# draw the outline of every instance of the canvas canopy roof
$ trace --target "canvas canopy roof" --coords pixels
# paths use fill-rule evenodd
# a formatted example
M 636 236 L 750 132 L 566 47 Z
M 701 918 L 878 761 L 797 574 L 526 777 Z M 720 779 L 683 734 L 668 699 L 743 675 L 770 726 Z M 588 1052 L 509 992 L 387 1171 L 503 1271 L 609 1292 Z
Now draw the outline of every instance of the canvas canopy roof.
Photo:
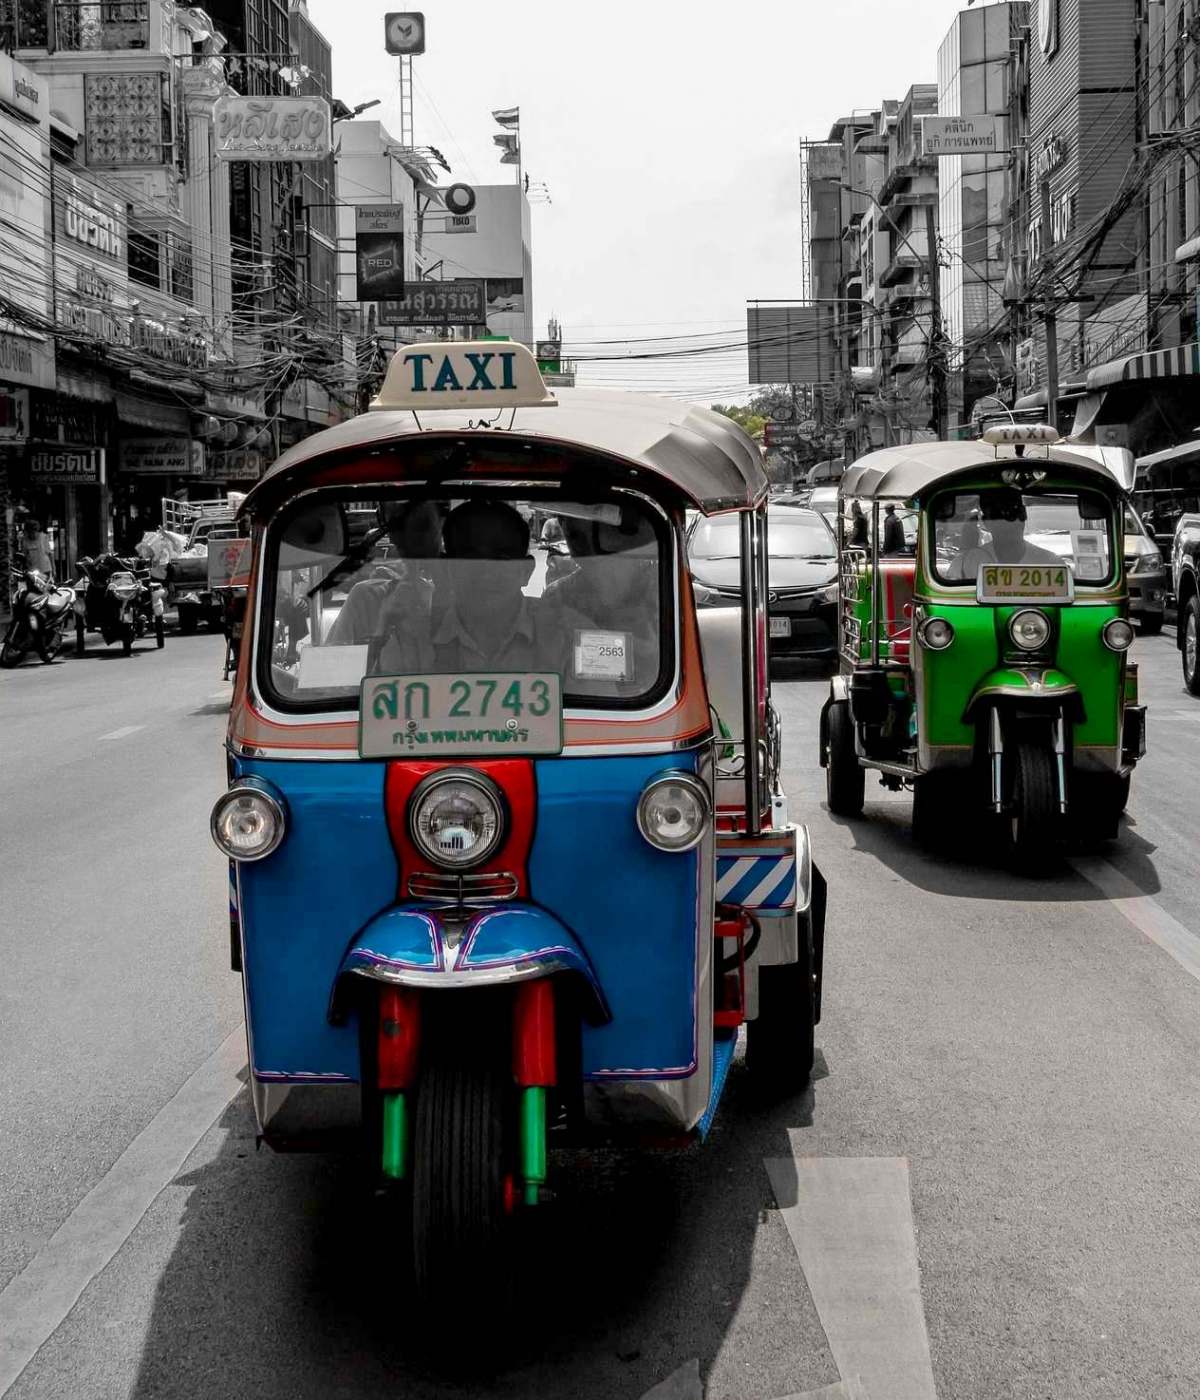
M 840 491 L 843 496 L 907 499 L 919 496 L 951 476 L 994 468 L 998 471 L 1018 463 L 1035 468 L 1049 461 L 1052 466 L 1077 471 L 1092 479 L 1096 485 L 1118 486 L 1112 473 L 1101 464 L 1084 456 L 1055 447 L 1048 450 L 1032 447 L 1020 459 L 1013 448 L 972 441 L 968 442 L 926 442 L 888 448 L 865 455 L 848 468 L 840 483 Z

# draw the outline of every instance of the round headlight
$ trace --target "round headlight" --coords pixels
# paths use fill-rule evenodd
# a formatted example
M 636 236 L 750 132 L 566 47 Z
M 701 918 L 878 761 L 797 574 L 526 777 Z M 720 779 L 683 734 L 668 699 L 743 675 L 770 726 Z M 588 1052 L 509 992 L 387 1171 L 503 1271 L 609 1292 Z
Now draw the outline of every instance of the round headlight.
M 1031 651 L 1037 650 L 1044 646 L 1049 639 L 1051 629 L 1049 620 L 1041 611 L 1031 610 L 1024 610 L 1014 614 L 1009 623 L 1009 633 L 1014 644 L 1022 650 Z
M 505 834 L 505 812 L 500 790 L 489 780 L 473 773 L 444 772 L 433 775 L 418 786 L 411 800 L 409 821 L 410 833 L 415 845 L 430 860 L 441 866 L 462 869 L 481 864 L 496 852 Z
M 1115 618 L 1107 622 L 1102 630 L 1102 639 L 1106 647 L 1115 652 L 1124 652 L 1132 645 L 1134 638 L 1134 631 L 1132 626 L 1127 620 L 1120 618 Z
M 710 804 L 707 791 L 701 782 L 690 774 L 672 773 L 653 780 L 642 793 L 637 806 L 637 824 L 644 838 L 658 849 L 675 852 L 689 850 L 700 842 L 708 826 L 710 813 Z
M 944 618 L 932 617 L 922 623 L 918 632 L 919 639 L 923 646 L 934 651 L 940 651 L 949 647 L 954 639 L 954 630 L 952 624 Z
M 268 794 L 256 788 L 234 787 L 221 796 L 214 806 L 210 821 L 211 834 L 219 849 L 229 858 L 238 861 L 257 861 L 272 853 L 282 841 L 285 825 L 283 810 L 278 802 Z

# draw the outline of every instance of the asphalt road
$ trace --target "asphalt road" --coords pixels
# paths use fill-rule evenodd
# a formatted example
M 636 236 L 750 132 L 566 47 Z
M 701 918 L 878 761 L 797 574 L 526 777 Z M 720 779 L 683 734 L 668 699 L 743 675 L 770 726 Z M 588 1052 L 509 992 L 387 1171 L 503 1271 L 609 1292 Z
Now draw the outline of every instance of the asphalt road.
M 236 1090 L 241 994 L 228 964 L 224 869 L 206 834 L 208 808 L 223 784 L 220 640 L 170 637 L 167 645 L 0 674 L 0 956 L 0 1393 L 14 1397 L 474 1397 L 635 1400 L 672 1375 L 665 1393 L 725 1400 L 778 1400 L 833 1385 L 871 1335 L 896 1348 L 895 1377 L 869 1389 L 871 1400 L 934 1393 L 905 1370 L 900 1339 L 927 1348 L 937 1395 L 949 1397 L 1187 1397 L 1200 1395 L 1200 910 L 1194 839 L 1200 816 L 1200 703 L 1183 694 L 1171 633 L 1135 644 L 1150 712 L 1150 753 L 1138 773 L 1122 840 L 1040 882 L 1018 880 L 983 850 L 935 860 L 911 842 L 908 799 L 869 785 L 865 818 L 841 823 L 826 813 L 814 731 L 826 680 L 807 672 L 777 680 L 794 817 L 808 821 L 831 894 L 818 1074 L 807 1096 L 771 1112 L 756 1105 L 740 1064 L 709 1144 L 677 1157 L 590 1156 L 559 1163 L 560 1196 L 526 1250 L 522 1324 L 503 1359 L 477 1354 L 470 1318 L 485 1303 L 462 1281 L 462 1347 L 430 1355 L 409 1332 L 383 1214 L 346 1162 L 256 1152 L 246 1092 Z M 801 1158 L 795 1211 L 772 1185 L 763 1160 Z M 900 1209 L 864 1185 L 862 1158 L 901 1186 Z M 919 1264 L 919 1282 L 905 1295 L 904 1250 Z M 911 1306 L 893 1330 L 886 1314 L 897 1298 Z M 799 1252 L 787 1227 L 809 1210 Z

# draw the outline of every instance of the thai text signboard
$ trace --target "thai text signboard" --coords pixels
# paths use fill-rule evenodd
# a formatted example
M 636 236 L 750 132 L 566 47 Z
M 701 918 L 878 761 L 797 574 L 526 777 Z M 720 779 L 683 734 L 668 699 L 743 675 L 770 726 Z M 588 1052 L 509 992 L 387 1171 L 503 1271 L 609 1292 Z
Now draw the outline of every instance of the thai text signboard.
M 280 162 L 320 160 L 331 153 L 331 115 L 328 101 L 320 97 L 255 97 L 227 96 L 217 100 L 214 107 L 214 121 L 218 156 L 228 160 L 243 161 L 263 160 Z
M 440 282 L 423 283 L 413 288 L 401 299 L 380 301 L 379 322 L 384 325 L 448 325 L 465 326 L 484 325 L 486 318 L 483 280 L 478 279 L 453 279 Z
M 981 155 L 1001 153 L 1007 149 L 1004 139 L 1004 116 L 977 114 L 962 116 L 928 116 L 921 119 L 922 137 L 925 155 L 931 157 L 958 155 Z
M 386 298 L 403 298 L 405 291 L 404 260 L 404 208 L 398 205 L 358 206 L 355 211 L 356 231 L 356 298 L 360 301 L 382 300 Z

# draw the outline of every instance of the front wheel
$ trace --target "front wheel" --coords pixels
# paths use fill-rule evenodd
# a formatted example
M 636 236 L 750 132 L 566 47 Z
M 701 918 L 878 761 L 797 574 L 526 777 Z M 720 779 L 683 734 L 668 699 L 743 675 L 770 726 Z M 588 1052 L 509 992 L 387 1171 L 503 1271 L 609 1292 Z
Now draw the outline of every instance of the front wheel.
M 780 1100 L 802 1092 L 810 1080 L 815 1055 L 816 991 L 809 920 L 803 919 L 799 931 L 799 957 L 796 963 L 761 968 L 758 973 L 759 987 L 758 1016 L 746 1024 L 746 1064 L 756 1088 L 772 1100 Z
M 1010 815 L 1010 847 L 1015 867 L 1026 874 L 1042 874 L 1055 856 L 1059 838 L 1059 803 L 1055 754 L 1048 744 L 1021 740 L 1011 751 L 1015 767 L 1012 808 Z
M 1181 653 L 1184 685 L 1188 692 L 1194 696 L 1200 696 L 1200 596 L 1194 595 L 1189 598 L 1179 623 L 1182 638 Z
M 8 631 L 0 648 L 0 667 L 13 668 L 20 665 L 28 650 L 30 641 L 27 627 L 18 620 L 13 622 Z
M 506 1298 L 511 1264 L 512 1156 L 506 1130 L 515 1113 L 503 1040 L 489 1048 L 475 1043 L 476 1055 L 464 1054 L 445 1039 L 423 1066 L 417 1093 L 413 1145 L 412 1196 L 412 1236 L 417 1295 L 434 1310 L 440 1306 L 469 1278 L 478 1296 L 500 1303 Z
M 135 634 L 133 624 L 126 624 L 121 631 L 122 652 L 125 657 L 132 655 L 134 636 Z
M 828 716 L 828 747 L 826 769 L 827 805 L 832 814 L 844 817 L 857 817 L 862 813 L 865 795 L 865 773 L 858 761 L 855 744 L 854 727 L 848 700 L 834 701 L 830 706 Z
M 83 617 L 77 616 L 75 623 L 75 653 L 78 658 L 84 656 L 86 647 L 86 625 Z
M 154 619 L 154 632 L 157 648 L 162 650 L 165 646 L 165 625 L 163 615 L 156 615 Z
M 53 624 L 49 629 L 44 632 L 39 651 L 42 661 L 46 664 L 53 663 L 61 651 L 63 644 L 63 628 Z

